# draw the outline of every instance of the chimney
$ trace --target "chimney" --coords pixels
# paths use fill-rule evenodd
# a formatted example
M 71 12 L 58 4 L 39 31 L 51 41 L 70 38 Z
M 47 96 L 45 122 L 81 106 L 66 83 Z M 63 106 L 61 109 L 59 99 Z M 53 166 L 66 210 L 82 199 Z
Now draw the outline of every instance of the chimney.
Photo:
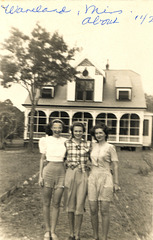
M 109 59 L 107 59 L 106 70 L 109 70 Z

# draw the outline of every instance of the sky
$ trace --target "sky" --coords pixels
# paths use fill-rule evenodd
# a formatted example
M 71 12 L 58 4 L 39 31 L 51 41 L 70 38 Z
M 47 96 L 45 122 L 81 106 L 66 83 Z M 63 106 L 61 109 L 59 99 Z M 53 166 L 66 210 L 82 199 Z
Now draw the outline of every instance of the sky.
M 100 69 L 104 69 L 108 58 L 109 60 L 110 69 L 130 69 L 140 74 L 145 93 L 153 96 L 153 43 L 153 1 L 143 0 L 145 1 L 132 0 L 134 1 L 96 0 L 93 1 L 89 0 L 59 0 L 49 1 L 41 0 L 30 1 L 24 0 L 12 1 L 2 0 L 0 3 L 0 30 L 0 43 L 9 37 L 11 27 L 15 27 L 26 34 L 30 34 L 38 20 L 40 25 L 46 28 L 51 34 L 57 31 L 62 35 L 66 43 L 71 47 L 76 46 L 82 48 L 81 52 L 75 56 L 76 62 L 87 56 L 92 63 L 92 59 Z M 0 85 L 0 101 L 10 98 L 14 105 L 23 110 L 22 104 L 27 96 L 27 91 L 16 84 L 9 89 L 5 89 Z M 40 11 L 45 8 L 49 11 L 56 9 L 58 10 L 53 12 L 39 12 L 17 13 L 13 11 L 21 6 L 23 10 L 36 8 L 41 5 L 42 6 Z M 112 20 L 112 22 L 116 21 L 118 23 L 106 24 L 106 19 Z M 59 14 L 63 7 L 70 12 Z M 10 11 L 11 6 L 15 6 L 11 14 Z M 97 8 L 97 12 L 91 13 L 94 8 Z

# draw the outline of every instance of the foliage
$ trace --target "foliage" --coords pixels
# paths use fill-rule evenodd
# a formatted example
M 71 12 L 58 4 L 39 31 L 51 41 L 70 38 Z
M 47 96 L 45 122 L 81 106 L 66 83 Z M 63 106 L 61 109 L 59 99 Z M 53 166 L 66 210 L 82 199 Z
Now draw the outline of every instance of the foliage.
M 4 102 L 0 102 L 0 115 L 3 112 L 7 112 L 11 114 L 14 114 L 16 122 L 16 129 L 15 133 L 16 137 L 21 137 L 21 138 L 23 137 L 24 125 L 24 113 L 20 111 L 17 107 L 13 106 L 13 104 L 10 99 L 5 100 Z M 10 135 L 9 137 L 8 135 L 8 138 L 12 137 L 12 138 L 14 137 Z
M 145 94 L 146 101 L 147 107 L 147 111 L 153 112 L 153 95 L 149 95 Z
M 2 111 L 0 114 L 0 146 L 2 149 L 5 148 L 5 142 L 7 138 L 16 132 L 17 124 L 15 117 L 15 114 L 11 112 Z
M 33 147 L 33 122 L 35 109 L 37 105 L 39 98 L 39 93 L 38 89 L 41 89 L 43 85 L 48 83 L 54 86 L 59 85 L 64 85 L 68 81 L 72 81 L 77 71 L 70 65 L 70 61 L 73 60 L 74 53 L 79 50 L 76 48 L 69 49 L 62 36 L 60 36 L 57 31 L 51 36 L 49 32 L 48 32 L 37 23 L 36 26 L 29 37 L 15 28 L 12 28 L 11 35 L 3 44 L 3 47 L 8 54 L 1 56 L 1 59 L 2 85 L 6 87 L 10 86 L 13 81 L 19 83 L 28 91 L 31 102 L 31 108 L 30 131 L 30 139 L 29 141 L 31 150 Z
M 138 171 L 138 175 L 139 174 L 143 176 L 147 176 L 149 173 L 149 168 L 148 167 L 144 167 L 140 166 Z

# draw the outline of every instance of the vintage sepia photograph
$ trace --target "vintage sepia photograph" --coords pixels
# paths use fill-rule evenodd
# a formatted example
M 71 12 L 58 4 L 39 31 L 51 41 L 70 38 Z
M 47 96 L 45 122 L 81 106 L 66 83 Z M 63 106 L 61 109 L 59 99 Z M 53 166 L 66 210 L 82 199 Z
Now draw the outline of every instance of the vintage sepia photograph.
M 0 0 L 0 151 L 0 240 L 120 240 L 153 240 L 153 105 L 153 31 L 153 2 L 146 0 L 117 1 L 99 0 Z

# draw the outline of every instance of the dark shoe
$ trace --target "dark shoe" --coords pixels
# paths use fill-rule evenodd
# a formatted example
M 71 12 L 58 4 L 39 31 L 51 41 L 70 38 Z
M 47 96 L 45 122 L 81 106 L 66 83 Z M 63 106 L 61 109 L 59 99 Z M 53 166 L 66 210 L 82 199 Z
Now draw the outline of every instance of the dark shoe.
M 69 236 L 68 240 L 76 240 L 74 235 L 73 237 L 71 237 L 73 236 Z

